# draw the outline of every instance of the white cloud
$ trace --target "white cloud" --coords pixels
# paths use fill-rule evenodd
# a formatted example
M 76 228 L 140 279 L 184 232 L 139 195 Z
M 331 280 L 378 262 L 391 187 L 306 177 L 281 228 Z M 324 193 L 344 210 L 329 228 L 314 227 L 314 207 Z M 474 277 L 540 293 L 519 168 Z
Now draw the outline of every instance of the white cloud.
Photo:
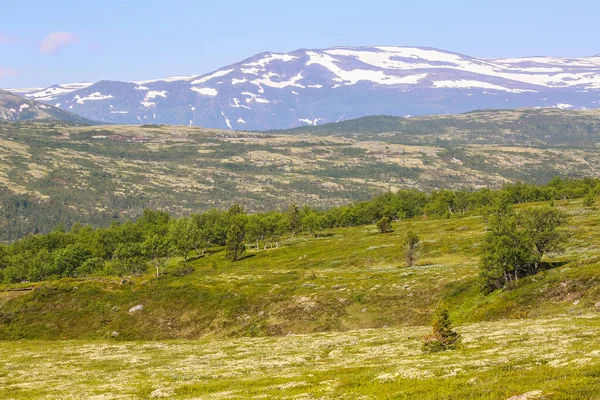
M 0 67 L 0 78 L 15 76 L 19 73 L 18 72 L 15 68 L 4 68 Z
M 64 32 L 53 32 L 45 37 L 40 44 L 40 52 L 43 54 L 49 54 L 56 53 L 64 47 L 68 45 L 77 41 L 77 37 L 74 33 Z
M 14 37 L 0 34 L 0 43 L 11 43 L 16 42 L 17 39 Z

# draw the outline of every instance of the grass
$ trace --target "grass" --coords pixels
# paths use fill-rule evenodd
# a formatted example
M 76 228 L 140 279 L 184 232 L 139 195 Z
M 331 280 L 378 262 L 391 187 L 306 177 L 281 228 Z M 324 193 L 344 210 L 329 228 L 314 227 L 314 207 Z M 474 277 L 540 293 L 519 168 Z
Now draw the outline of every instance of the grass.
M 51 398 L 141 399 L 154 397 L 211 399 L 224 398 L 504 399 L 518 394 L 539 391 L 549 399 L 600 398 L 600 301 L 600 213 L 576 201 L 555 204 L 569 213 L 567 251 L 547 262 L 553 267 L 520 281 L 517 286 L 484 296 L 479 292 L 477 277 L 478 250 L 485 231 L 482 219 L 474 215 L 457 215 L 445 220 L 412 219 L 394 223 L 392 234 L 378 234 L 374 226 L 328 230 L 320 237 L 299 236 L 276 249 L 248 251 L 248 257 L 235 263 L 224 260 L 223 248 L 210 248 L 205 257 L 191 259 L 196 272 L 180 278 L 172 275 L 130 277 L 124 282 L 117 278 L 64 279 L 54 282 L 0 286 L 0 365 L 0 398 L 22 399 Z M 421 354 L 420 339 L 427 331 L 432 311 L 441 299 L 449 306 L 456 328 L 464 338 L 462 349 L 438 354 Z M 404 266 L 401 244 L 406 230 L 412 229 L 422 238 L 415 267 Z M 130 307 L 142 304 L 143 310 L 129 314 Z M 167 270 L 175 269 L 180 259 L 172 259 Z M 33 288 L 28 291 L 13 291 L 18 288 Z M 517 208 L 537 206 L 529 203 Z

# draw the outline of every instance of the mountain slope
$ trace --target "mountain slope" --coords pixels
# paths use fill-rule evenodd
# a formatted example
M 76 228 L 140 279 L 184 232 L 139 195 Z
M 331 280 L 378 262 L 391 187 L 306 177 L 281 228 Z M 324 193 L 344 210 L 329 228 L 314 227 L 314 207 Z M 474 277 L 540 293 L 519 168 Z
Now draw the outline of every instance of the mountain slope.
M 56 107 L 47 105 L 42 103 L 1 90 L 0 91 L 0 120 L 9 121 L 55 120 L 82 123 L 90 123 L 91 121 L 79 116 Z
M 317 124 L 379 114 L 399 116 L 456 113 L 486 108 L 546 107 L 587 109 L 600 107 L 600 56 L 571 59 L 537 57 L 510 59 L 479 59 L 438 49 L 414 47 L 380 47 L 339 47 L 322 50 L 298 50 L 287 54 L 263 53 L 205 75 L 168 78 L 154 81 L 81 83 L 56 85 L 43 90 L 18 91 L 30 98 L 46 102 L 94 120 L 117 123 L 149 123 L 193 125 L 229 129 L 255 130 L 278 129 Z
M 0 124 L 0 240 L 16 239 L 32 232 L 47 232 L 60 223 L 68 226 L 77 221 L 101 226 L 108 225 L 116 219 L 135 218 L 146 208 L 168 210 L 179 216 L 214 208 L 224 209 L 238 202 L 251 212 L 284 207 L 292 203 L 329 207 L 367 198 L 382 192 L 404 188 L 422 189 L 499 187 L 508 182 L 543 183 L 558 175 L 575 177 L 600 176 L 600 110 L 574 111 L 539 109 L 476 112 L 462 115 L 390 119 L 399 123 L 381 131 L 390 118 L 365 118 L 373 128 L 352 129 L 352 124 L 361 127 L 362 120 L 345 122 L 333 126 L 347 127 L 337 132 L 327 126 L 311 128 L 322 132 L 250 133 L 177 126 L 142 125 L 78 126 L 50 123 L 22 123 Z

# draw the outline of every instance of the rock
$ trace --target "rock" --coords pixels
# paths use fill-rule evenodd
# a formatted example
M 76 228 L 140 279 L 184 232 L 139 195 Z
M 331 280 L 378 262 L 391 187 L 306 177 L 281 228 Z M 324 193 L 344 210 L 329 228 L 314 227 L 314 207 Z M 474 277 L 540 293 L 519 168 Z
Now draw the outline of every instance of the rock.
M 600 309 L 600 302 L 599 302 L 595 304 L 595 307 Z
M 360 311 L 363 313 L 367 312 L 367 308 L 364 308 Z
M 577 300 L 573 302 L 573 305 L 578 305 L 580 301 L 581 300 Z
M 152 392 L 149 395 L 150 398 L 165 398 L 173 396 L 174 392 L 172 390 L 162 389 L 157 389 Z
M 542 399 L 543 397 L 543 392 L 539 390 L 535 390 L 537 391 L 533 391 L 511 397 L 507 400 L 531 400 Z
M 119 332 L 115 331 L 113 331 L 112 333 L 111 331 L 111 336 L 113 337 L 117 337 L 119 336 Z
M 137 305 L 129 309 L 129 313 L 134 313 L 143 309 L 143 305 Z

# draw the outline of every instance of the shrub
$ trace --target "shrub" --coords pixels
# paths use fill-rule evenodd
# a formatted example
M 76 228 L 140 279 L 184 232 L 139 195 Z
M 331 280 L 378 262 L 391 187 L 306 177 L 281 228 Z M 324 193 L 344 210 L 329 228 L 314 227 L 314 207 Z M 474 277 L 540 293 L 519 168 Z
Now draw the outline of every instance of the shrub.
M 380 233 L 388 233 L 392 231 L 391 223 L 387 217 L 383 217 L 376 224 L 378 229 Z
M 593 193 L 591 193 L 591 192 L 587 194 L 584 199 L 583 202 L 584 207 L 592 207 L 594 206 L 596 202 L 596 198 Z
M 172 271 L 172 275 L 177 277 L 181 277 L 189 275 L 195 272 L 195 268 L 191 265 L 188 263 L 181 263 Z

